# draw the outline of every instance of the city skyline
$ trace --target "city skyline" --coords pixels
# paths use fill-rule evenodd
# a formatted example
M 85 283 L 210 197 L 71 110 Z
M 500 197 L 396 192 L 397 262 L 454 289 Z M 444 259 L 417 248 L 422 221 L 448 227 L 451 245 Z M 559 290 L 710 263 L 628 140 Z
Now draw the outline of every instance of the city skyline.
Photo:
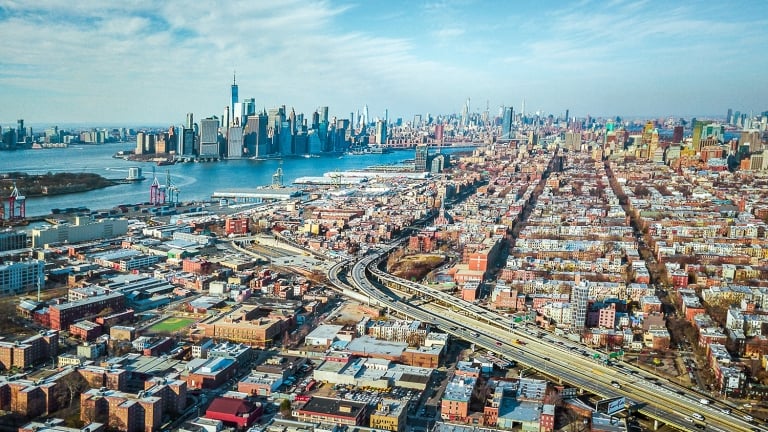
M 232 74 L 236 70 L 240 99 L 255 97 L 257 109 L 286 105 L 308 115 L 319 106 L 330 106 L 331 115 L 344 118 L 368 104 L 371 118 L 410 119 L 415 113 L 460 113 L 471 99 L 470 112 L 484 111 L 487 104 L 493 116 L 501 105 L 513 105 L 518 112 L 524 99 L 527 112 L 562 113 L 568 108 L 572 116 L 599 116 L 724 115 L 727 108 L 748 112 L 764 112 L 767 89 L 759 84 L 768 61 L 758 53 L 768 38 L 765 2 L 745 1 L 734 4 L 635 2 L 582 2 L 564 5 L 554 2 L 490 4 L 470 1 L 372 3 L 284 1 L 272 3 L 211 5 L 180 2 L 95 5 L 85 2 L 71 4 L 6 2 L 0 5 L 0 61 L 4 103 L 0 105 L 0 124 L 24 118 L 31 123 L 60 122 L 181 124 L 188 111 L 201 118 L 220 114 L 229 103 Z

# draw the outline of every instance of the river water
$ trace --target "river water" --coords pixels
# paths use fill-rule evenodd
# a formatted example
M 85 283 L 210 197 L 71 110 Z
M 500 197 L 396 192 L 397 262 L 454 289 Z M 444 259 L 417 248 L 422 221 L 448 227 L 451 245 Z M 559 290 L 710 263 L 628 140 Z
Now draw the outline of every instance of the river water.
M 26 205 L 26 213 L 29 217 L 49 214 L 53 208 L 61 208 L 85 206 L 92 210 L 111 208 L 119 204 L 129 204 L 149 201 L 149 190 L 153 177 L 153 168 L 161 184 L 166 184 L 166 175 L 170 176 L 171 183 L 180 190 L 179 201 L 209 200 L 214 191 L 254 188 L 271 184 L 273 174 L 281 166 L 285 185 L 290 185 L 297 177 L 320 176 L 329 171 L 359 170 L 375 164 L 392 164 L 415 158 L 413 150 L 396 151 L 385 154 L 369 154 L 287 159 L 258 161 L 248 159 L 201 163 L 180 163 L 168 166 L 157 166 L 152 163 L 141 163 L 112 158 L 118 151 L 132 148 L 131 143 L 114 143 L 99 145 L 77 145 L 59 149 L 35 149 L 0 152 L 0 173 L 19 172 L 38 174 L 49 172 L 92 172 L 111 179 L 127 178 L 129 167 L 141 167 L 147 180 L 81 193 L 44 197 L 28 197 Z M 442 152 L 447 154 L 468 150 L 467 148 L 443 148 Z M 2 184 L 2 190 L 7 191 L 7 184 Z

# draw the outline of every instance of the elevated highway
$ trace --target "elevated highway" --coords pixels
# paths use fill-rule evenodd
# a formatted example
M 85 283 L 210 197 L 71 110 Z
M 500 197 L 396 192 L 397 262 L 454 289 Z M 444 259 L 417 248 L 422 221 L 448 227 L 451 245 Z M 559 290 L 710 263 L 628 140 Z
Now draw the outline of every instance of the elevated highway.
M 563 338 L 541 332 L 533 326 L 517 324 L 504 316 L 428 287 L 395 277 L 378 269 L 378 264 L 396 245 L 390 245 L 373 253 L 354 263 L 341 261 L 329 270 L 329 280 L 367 298 L 369 304 L 389 308 L 407 316 L 439 327 L 449 334 L 469 341 L 508 360 L 513 360 L 559 381 L 605 398 L 623 396 L 627 398 L 629 409 L 682 430 L 691 430 L 695 427 L 713 431 L 768 431 L 764 426 L 759 426 L 745 419 L 746 414 L 720 401 L 714 401 L 683 387 L 657 377 L 631 365 L 620 363 L 611 366 L 594 356 L 603 354 Z M 409 303 L 414 296 L 431 302 L 417 306 Z M 339 277 L 340 272 L 348 272 L 348 283 L 343 282 Z M 705 397 L 707 404 L 700 402 Z

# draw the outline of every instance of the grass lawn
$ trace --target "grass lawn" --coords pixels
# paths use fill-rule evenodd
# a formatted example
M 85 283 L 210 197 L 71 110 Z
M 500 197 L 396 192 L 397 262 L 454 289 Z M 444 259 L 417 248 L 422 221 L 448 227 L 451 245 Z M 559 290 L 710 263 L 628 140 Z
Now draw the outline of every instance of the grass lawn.
M 147 330 L 150 332 L 164 332 L 173 333 L 180 330 L 185 328 L 197 320 L 193 318 L 189 318 L 169 317 L 164 320 L 153 325 Z

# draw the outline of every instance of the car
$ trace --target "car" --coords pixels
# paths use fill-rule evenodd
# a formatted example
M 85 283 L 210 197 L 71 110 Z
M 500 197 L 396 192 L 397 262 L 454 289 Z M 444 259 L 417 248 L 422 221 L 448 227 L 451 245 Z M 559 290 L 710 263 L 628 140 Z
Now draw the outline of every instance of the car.
M 611 385 L 614 387 L 618 389 L 621 389 L 621 384 L 615 381 L 613 381 L 612 380 Z
M 720 411 L 722 411 L 722 413 L 726 414 L 730 414 L 731 412 L 732 411 L 728 408 L 724 408 Z
M 542 358 L 546 361 L 550 361 L 552 360 L 548 357 L 544 357 Z
M 698 424 L 694 424 L 694 428 L 695 426 L 696 428 L 701 430 L 705 429 L 706 426 L 704 424 L 700 424 L 696 423 Z
M 500 347 L 501 345 L 502 347 L 502 343 L 500 341 L 496 341 L 495 344 Z
M 742 405 L 744 408 L 752 408 L 752 405 L 748 403 L 746 403 Z
M 693 413 L 692 416 L 693 418 L 698 420 L 703 421 L 705 420 L 704 416 L 699 413 Z
M 708 399 L 702 398 L 699 402 L 704 405 L 709 405 L 710 403 L 710 401 Z
M 746 413 L 743 417 L 743 419 L 749 422 L 753 421 L 754 419 L 751 415 L 747 414 Z

